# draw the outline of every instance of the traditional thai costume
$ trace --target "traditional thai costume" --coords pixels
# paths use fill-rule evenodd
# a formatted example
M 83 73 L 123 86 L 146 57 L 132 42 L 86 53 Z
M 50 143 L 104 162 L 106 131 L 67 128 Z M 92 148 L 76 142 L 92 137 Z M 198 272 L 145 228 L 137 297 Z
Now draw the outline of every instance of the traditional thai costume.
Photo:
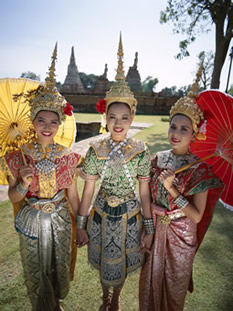
M 152 212 L 155 229 L 154 242 L 151 252 L 147 257 L 146 262 L 141 271 L 139 291 L 140 311 L 182 311 L 184 307 L 185 298 L 187 291 L 193 292 L 192 273 L 192 266 L 195 254 L 203 238 L 211 220 L 213 209 L 224 187 L 222 182 L 205 162 L 196 162 L 200 159 L 195 155 L 189 152 L 187 154 L 179 155 L 174 154 L 172 150 L 158 152 L 152 161 L 151 177 L 151 181 L 150 185 L 153 203 L 152 204 Z M 197 96 L 199 78 L 202 72 L 198 71 L 196 80 L 187 96 L 180 98 L 171 109 L 170 114 L 170 120 L 176 115 L 182 114 L 186 116 L 191 120 L 193 129 L 198 139 L 205 139 L 205 134 L 199 126 L 204 118 L 203 112 L 197 104 L 195 100 Z M 205 209 L 201 220 L 198 224 L 194 223 L 191 219 L 185 216 L 183 209 L 193 202 L 193 195 L 208 191 Z M 169 166 L 176 175 L 173 184 L 180 195 L 175 200 L 169 193 L 164 186 L 159 177 L 162 172 L 168 168 Z M 188 169 L 178 171 L 178 169 L 186 167 Z
M 76 254 L 76 233 L 75 216 L 68 200 L 67 189 L 76 183 L 77 169 L 83 159 L 80 155 L 73 153 L 70 149 L 59 144 L 54 143 L 44 146 L 37 143 L 36 136 L 32 139 L 26 135 L 22 135 L 23 131 L 17 131 L 19 125 L 15 123 L 12 126 L 12 137 L 16 150 L 5 155 L 0 162 L 1 169 L 9 176 L 12 186 L 10 190 L 23 199 L 13 204 L 15 216 L 15 227 L 19 234 L 20 244 L 20 251 L 23 267 L 26 287 L 32 306 L 32 311 L 53 311 L 59 307 L 59 299 L 63 299 L 68 293 L 70 280 L 73 276 Z M 49 75 L 46 79 L 45 83 L 37 88 L 14 96 L 18 98 L 23 97 L 30 107 L 30 119 L 25 121 L 24 127 L 34 129 L 32 123 L 40 111 L 56 112 L 60 124 L 66 119 L 66 115 L 72 116 L 72 108 L 56 90 L 55 65 L 57 50 L 56 45 L 52 58 L 52 63 L 49 69 Z M 22 186 L 22 177 L 19 170 L 24 166 L 31 166 L 33 170 L 33 177 L 27 189 Z M 50 131 L 48 126 L 48 132 L 52 135 Z M 20 143 L 27 140 L 25 144 Z
M 152 161 L 151 181 L 150 186 L 153 200 L 152 209 L 152 213 L 156 230 L 153 247 L 151 253 L 147 258 L 146 263 L 143 267 L 141 272 L 139 293 L 140 299 L 140 310 L 167 311 L 179 311 L 183 310 L 186 293 L 193 290 L 192 279 L 192 266 L 195 254 L 203 238 L 211 219 L 212 212 L 215 205 L 223 188 L 223 184 L 219 178 L 213 173 L 206 163 L 199 163 L 184 171 L 177 174 L 175 180 L 176 187 L 179 192 L 191 201 L 191 197 L 195 194 L 208 190 L 208 196 L 205 211 L 201 221 L 197 225 L 188 218 L 184 214 L 175 204 L 173 198 L 163 186 L 158 177 L 163 170 L 170 166 L 174 171 L 187 164 L 192 163 L 199 158 L 193 154 L 181 155 L 174 155 L 170 149 L 169 151 L 159 152 Z
M 74 217 L 66 196 L 66 189 L 70 187 L 72 183 L 76 181 L 76 169 L 81 162 L 81 156 L 72 152 L 69 149 L 58 144 L 48 145 L 45 153 L 42 152 L 42 146 L 35 144 L 27 144 L 22 147 L 27 163 L 34 168 L 34 174 L 32 182 L 24 200 L 14 205 L 15 209 L 15 228 L 19 232 L 20 242 L 20 250 L 24 272 L 25 282 L 30 299 L 34 310 L 54 310 L 57 303 L 55 297 L 61 299 L 65 297 L 69 290 L 69 282 L 73 275 L 75 261 L 76 249 L 74 242 L 76 232 L 75 231 L 72 239 L 72 225 L 74 229 Z M 5 159 L 9 169 L 9 175 L 13 178 L 20 180 L 19 168 L 24 165 L 21 151 L 16 151 L 5 156 Z M 74 252 L 72 258 L 72 247 Z
M 143 257 L 140 253 L 140 235 L 142 226 L 141 209 L 140 204 L 135 189 L 136 179 L 140 182 L 149 182 L 150 178 L 150 157 L 149 150 L 143 142 L 135 139 L 130 138 L 125 141 L 119 149 L 111 145 L 111 138 L 104 138 L 92 144 L 86 156 L 82 169 L 81 177 L 85 179 L 97 179 L 101 177 L 99 190 L 90 213 L 87 229 L 89 237 L 88 254 L 89 261 L 95 268 L 99 270 L 102 284 L 106 286 L 115 286 L 122 285 L 128 274 L 141 266 Z

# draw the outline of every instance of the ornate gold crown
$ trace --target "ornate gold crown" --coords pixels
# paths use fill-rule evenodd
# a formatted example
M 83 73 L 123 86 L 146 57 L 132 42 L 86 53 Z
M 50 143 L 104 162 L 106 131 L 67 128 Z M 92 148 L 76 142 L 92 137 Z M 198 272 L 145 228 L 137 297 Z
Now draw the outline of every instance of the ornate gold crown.
M 191 119 L 193 127 L 194 132 L 197 133 L 199 129 L 198 128 L 199 123 L 203 120 L 204 120 L 204 116 L 202 111 L 200 107 L 197 104 L 195 99 L 198 97 L 199 91 L 199 83 L 202 72 L 202 65 L 201 65 L 196 75 L 196 77 L 195 81 L 192 85 L 190 90 L 187 95 L 187 96 L 184 97 L 179 99 L 172 107 L 170 111 L 170 120 L 172 119 L 174 115 L 178 114 L 182 114 L 185 115 Z
M 28 102 L 30 107 L 30 117 L 32 121 L 34 120 L 39 111 L 50 111 L 55 112 L 59 115 L 59 119 L 60 123 L 65 120 L 66 116 L 71 114 L 65 110 L 71 110 L 72 114 L 72 109 L 70 105 L 66 102 L 65 98 L 58 92 L 56 88 L 55 69 L 55 63 L 57 56 L 57 42 L 53 52 L 51 65 L 49 69 L 48 76 L 45 80 L 45 83 L 41 84 L 38 88 L 34 90 L 30 90 L 25 94 L 14 95 L 16 100 L 19 96 L 23 96 L 25 98 L 25 102 Z
M 115 79 L 116 80 L 108 92 L 106 92 L 106 98 L 105 96 L 106 104 L 106 113 L 109 105 L 114 102 L 119 102 L 128 104 L 130 108 L 132 115 L 134 116 L 136 112 L 136 108 L 137 102 L 132 91 L 130 89 L 125 79 L 123 67 L 123 49 L 122 44 L 121 35 L 120 33 L 120 38 L 118 51 L 117 56 L 118 54 L 118 64 L 117 73 Z

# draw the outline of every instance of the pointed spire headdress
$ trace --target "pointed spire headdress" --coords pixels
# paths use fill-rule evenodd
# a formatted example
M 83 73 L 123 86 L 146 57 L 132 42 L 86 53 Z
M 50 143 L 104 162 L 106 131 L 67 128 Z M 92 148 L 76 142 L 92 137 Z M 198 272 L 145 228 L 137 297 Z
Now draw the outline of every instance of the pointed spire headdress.
M 57 56 L 57 42 L 53 52 L 52 58 L 51 65 L 49 69 L 48 75 L 45 80 L 45 83 L 43 83 L 35 90 L 30 90 L 26 93 L 13 96 L 16 101 L 21 95 L 25 98 L 25 102 L 28 102 L 30 109 L 30 119 L 33 121 L 38 113 L 38 112 L 43 111 L 50 111 L 54 112 L 58 114 L 60 123 L 66 119 L 66 115 L 72 115 L 73 107 L 67 103 L 64 97 L 58 92 L 56 88 L 55 69 L 55 64 Z
M 179 99 L 172 107 L 170 111 L 170 120 L 177 114 L 181 114 L 185 115 L 191 119 L 193 127 L 194 132 L 196 133 L 200 132 L 198 127 L 202 120 L 204 120 L 204 115 L 202 110 L 200 106 L 197 104 L 196 99 L 198 97 L 199 93 L 199 82 L 201 77 L 203 64 L 201 64 L 198 71 L 196 75 L 196 79 L 192 85 L 190 90 L 187 95 L 182 98 Z
M 125 79 L 124 71 L 123 66 L 123 49 L 121 35 L 120 33 L 120 38 L 118 50 L 118 65 L 114 83 L 108 92 L 106 92 L 105 100 L 106 102 L 106 113 L 108 109 L 108 108 L 111 103 L 116 102 L 126 103 L 130 108 L 131 112 L 133 116 L 135 115 L 137 102 L 132 91 L 130 89 Z

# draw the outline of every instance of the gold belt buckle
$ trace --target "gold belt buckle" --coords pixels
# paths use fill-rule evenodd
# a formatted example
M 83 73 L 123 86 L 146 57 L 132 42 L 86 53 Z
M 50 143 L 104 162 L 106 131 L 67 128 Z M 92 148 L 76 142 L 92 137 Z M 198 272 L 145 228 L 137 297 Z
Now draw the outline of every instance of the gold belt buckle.
M 164 216 L 159 216 L 159 222 L 163 224 L 169 224 L 171 221 L 170 217 L 166 215 Z
M 118 197 L 114 196 L 110 196 L 107 198 L 107 202 L 110 207 L 117 207 L 121 202 L 121 201 Z
M 46 204 L 42 205 L 41 209 L 45 214 L 49 214 L 53 212 L 55 209 L 56 205 L 54 203 L 50 202 L 48 203 L 44 203 Z

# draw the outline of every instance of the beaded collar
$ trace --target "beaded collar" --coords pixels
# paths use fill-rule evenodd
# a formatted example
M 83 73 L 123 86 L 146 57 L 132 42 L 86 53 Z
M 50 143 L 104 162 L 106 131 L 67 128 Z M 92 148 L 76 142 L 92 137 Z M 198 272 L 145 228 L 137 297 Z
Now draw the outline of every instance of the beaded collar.
M 38 170 L 39 174 L 46 175 L 48 175 L 48 177 L 51 177 L 54 170 L 56 170 L 56 165 L 54 162 L 55 153 L 56 149 L 56 145 L 55 142 L 52 146 L 52 149 L 49 155 L 47 153 L 43 159 L 41 159 L 42 155 L 42 152 L 40 152 L 37 142 L 34 145 L 38 161 L 37 162 L 35 165 L 36 169 Z
M 159 168 L 162 168 L 167 169 L 169 166 L 174 171 L 182 167 L 199 159 L 195 154 L 189 153 L 188 153 L 184 155 L 176 155 L 171 151 L 173 150 L 165 150 L 167 151 L 158 152 L 157 155 L 157 164 Z M 197 164 L 192 167 L 197 167 L 201 164 Z
M 136 189 L 135 189 L 132 178 L 129 171 L 125 158 L 124 154 L 123 154 L 122 150 L 128 143 L 128 137 L 126 137 L 123 141 L 119 142 L 120 143 L 114 142 L 110 137 L 110 142 L 111 150 L 109 153 L 104 165 L 101 175 L 99 184 L 97 189 L 95 193 L 94 199 L 92 204 L 94 203 L 97 196 L 101 187 L 102 183 L 103 182 L 106 170 L 109 164 L 110 159 L 112 158 L 113 154 L 117 154 L 122 160 L 122 163 L 131 187 L 134 193 L 137 200 L 139 201 L 139 200 Z

